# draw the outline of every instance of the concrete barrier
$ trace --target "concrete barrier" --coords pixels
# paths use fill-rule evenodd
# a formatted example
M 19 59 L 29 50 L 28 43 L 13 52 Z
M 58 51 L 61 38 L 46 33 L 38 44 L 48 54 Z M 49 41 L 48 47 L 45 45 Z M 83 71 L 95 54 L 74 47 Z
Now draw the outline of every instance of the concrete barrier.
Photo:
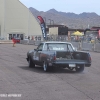
M 20 43 L 23 44 L 28 44 L 29 42 L 29 40 L 20 40 Z
M 13 44 L 12 40 L 0 40 L 0 44 Z
M 86 43 L 82 42 L 84 43 L 80 42 L 71 42 L 73 46 L 77 48 L 79 50 L 91 51 L 100 52 L 100 43 L 95 43 L 97 44 L 93 43 Z M 42 41 L 38 41 L 30 40 L 21 40 L 20 42 L 21 44 L 32 45 L 38 46 Z
M 80 48 L 79 42 L 71 42 L 73 46 L 77 48 L 77 49 L 81 49 Z
M 95 44 L 91 43 L 82 43 L 82 50 L 91 51 L 93 51 L 93 45 Z
M 43 41 L 35 41 L 35 44 L 33 45 L 37 46 Z
M 29 40 L 29 43 L 27 44 L 34 45 L 35 45 L 35 41 L 33 40 Z
M 40 44 L 42 41 L 38 41 L 30 40 L 20 40 L 20 43 L 23 44 L 36 45 L 36 46 Z
M 100 52 L 100 43 L 96 43 L 94 47 L 94 51 L 99 52 Z

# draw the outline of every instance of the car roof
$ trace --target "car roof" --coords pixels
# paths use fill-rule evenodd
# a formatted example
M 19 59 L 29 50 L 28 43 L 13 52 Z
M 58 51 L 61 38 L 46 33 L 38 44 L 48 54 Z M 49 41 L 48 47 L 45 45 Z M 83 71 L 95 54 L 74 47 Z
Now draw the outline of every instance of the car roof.
M 58 41 L 45 41 L 40 43 L 61 43 L 72 44 L 70 42 L 66 42 Z

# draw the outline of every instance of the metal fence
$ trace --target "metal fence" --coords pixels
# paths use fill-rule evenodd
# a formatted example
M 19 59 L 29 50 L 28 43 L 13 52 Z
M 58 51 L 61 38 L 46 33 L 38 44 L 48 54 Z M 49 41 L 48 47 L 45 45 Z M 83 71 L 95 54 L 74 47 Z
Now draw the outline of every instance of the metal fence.
M 63 36 L 59 35 L 61 36 L 54 35 L 50 35 L 52 36 L 48 36 L 46 40 L 47 41 L 60 41 L 71 42 L 73 45 L 75 47 L 79 50 L 84 50 L 89 51 L 100 52 L 100 41 L 95 38 L 95 39 L 90 41 L 88 38 L 82 38 L 82 37 L 78 40 L 75 39 L 75 37 L 70 37 L 70 38 L 67 36 L 61 35 Z M 39 45 L 42 41 L 46 41 L 42 38 L 42 36 L 36 36 L 34 39 L 30 40 L 21 40 L 20 43 L 23 44 L 35 45 Z

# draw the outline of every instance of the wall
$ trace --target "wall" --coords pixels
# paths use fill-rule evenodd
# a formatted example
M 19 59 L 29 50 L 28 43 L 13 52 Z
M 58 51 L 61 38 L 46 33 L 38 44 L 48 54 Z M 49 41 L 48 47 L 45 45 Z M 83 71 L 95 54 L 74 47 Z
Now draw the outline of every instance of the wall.
M 2 36 L 7 38 L 8 34 L 11 33 L 17 33 L 22 34 L 22 33 L 27 36 L 32 35 L 41 35 L 42 33 L 41 28 L 39 24 L 35 18 L 31 13 L 27 7 L 22 4 L 19 0 L 0 0 L 0 20 L 1 30 L 1 34 Z
M 52 35 L 58 35 L 58 27 L 51 27 L 53 28 L 49 28 L 49 34 Z

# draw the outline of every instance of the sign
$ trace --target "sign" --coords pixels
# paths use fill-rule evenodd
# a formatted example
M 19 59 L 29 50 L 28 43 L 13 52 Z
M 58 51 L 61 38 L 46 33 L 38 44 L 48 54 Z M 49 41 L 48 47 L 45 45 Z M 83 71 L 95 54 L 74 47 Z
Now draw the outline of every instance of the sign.
M 42 17 L 41 16 L 37 16 L 37 17 L 40 21 L 40 24 L 42 32 L 43 38 L 46 39 L 46 34 L 47 36 L 46 32 L 46 28 L 45 23 Z

